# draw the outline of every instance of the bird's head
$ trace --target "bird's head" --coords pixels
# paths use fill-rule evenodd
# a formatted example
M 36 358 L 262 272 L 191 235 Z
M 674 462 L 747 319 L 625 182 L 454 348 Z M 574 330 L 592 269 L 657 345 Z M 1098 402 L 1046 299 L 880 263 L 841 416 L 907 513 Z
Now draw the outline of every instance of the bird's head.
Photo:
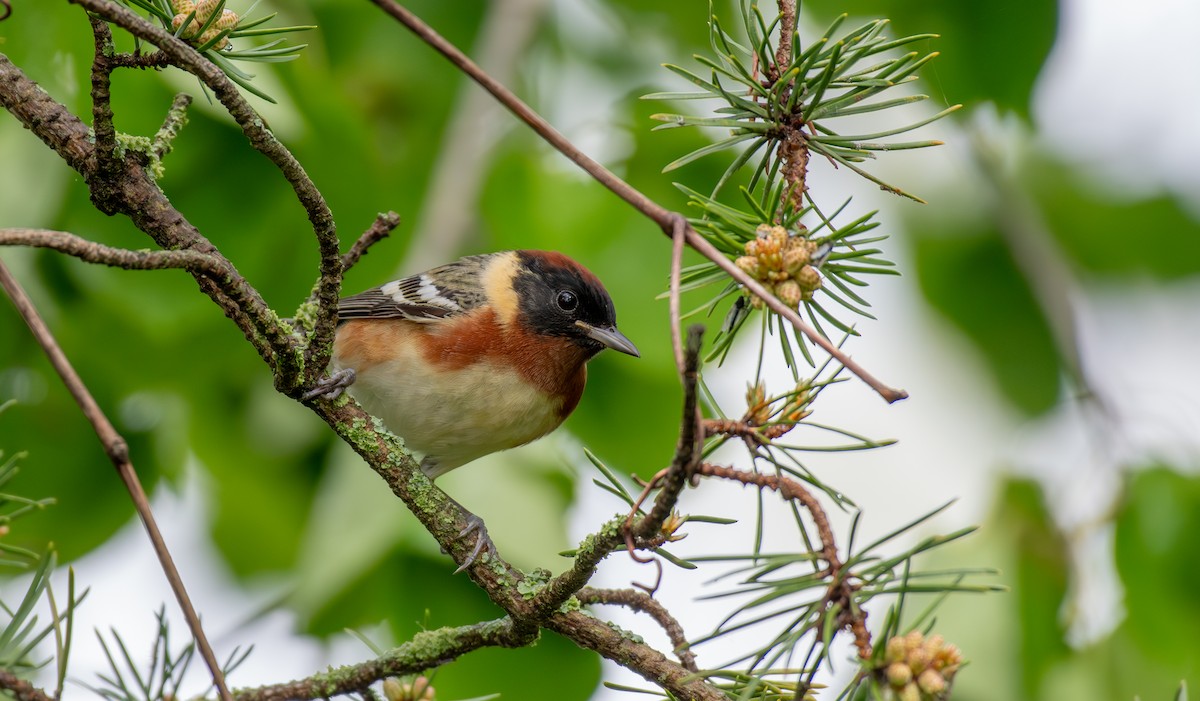
M 637 357 L 641 357 L 635 345 L 617 329 L 613 302 L 600 280 L 583 266 L 561 253 L 531 250 L 517 251 L 518 271 L 513 283 L 519 298 L 519 311 L 525 324 L 538 333 L 568 338 L 588 352 L 588 357 L 608 348 Z

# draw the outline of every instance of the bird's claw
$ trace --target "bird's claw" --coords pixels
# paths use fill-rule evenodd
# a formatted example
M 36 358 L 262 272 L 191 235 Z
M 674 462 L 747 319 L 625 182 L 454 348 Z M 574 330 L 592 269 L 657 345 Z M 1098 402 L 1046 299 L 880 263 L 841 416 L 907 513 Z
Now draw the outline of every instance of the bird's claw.
M 497 556 L 496 548 L 489 535 L 482 519 L 475 515 L 470 515 L 467 521 L 467 525 L 459 534 L 460 539 L 472 533 L 477 533 L 477 539 L 474 547 L 471 552 L 455 571 L 454 574 L 461 573 L 473 564 L 481 553 L 485 551 L 491 559 Z
M 344 368 L 328 376 L 320 379 L 314 388 L 304 393 L 300 399 L 307 401 L 322 398 L 331 400 L 336 399 L 357 380 L 355 370 L 348 368 Z

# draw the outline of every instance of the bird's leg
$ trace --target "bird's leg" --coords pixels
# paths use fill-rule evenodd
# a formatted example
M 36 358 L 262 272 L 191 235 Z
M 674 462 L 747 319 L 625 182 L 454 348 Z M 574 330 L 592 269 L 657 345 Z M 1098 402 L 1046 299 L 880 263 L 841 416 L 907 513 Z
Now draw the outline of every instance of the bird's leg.
M 474 564 L 481 552 L 486 551 L 489 558 L 497 558 L 497 552 L 494 544 L 489 535 L 482 519 L 474 514 L 470 514 L 467 520 L 467 525 L 459 534 L 460 539 L 472 533 L 478 533 L 475 545 L 471 552 L 455 571 L 456 575 Z
M 355 370 L 349 368 L 345 368 L 319 380 L 314 388 L 304 393 L 300 399 L 307 401 L 319 398 L 323 398 L 331 400 L 336 399 L 357 380 Z
M 451 502 L 467 515 L 467 524 L 458 535 L 459 540 L 473 533 L 477 534 L 475 544 L 471 552 L 455 571 L 456 575 L 474 564 L 480 553 L 486 551 L 491 558 L 497 557 L 497 551 L 489 535 L 482 519 L 468 510 L 463 505 L 452 498 L 448 497 Z M 421 462 L 421 468 L 431 479 L 440 474 L 435 460 L 427 455 Z

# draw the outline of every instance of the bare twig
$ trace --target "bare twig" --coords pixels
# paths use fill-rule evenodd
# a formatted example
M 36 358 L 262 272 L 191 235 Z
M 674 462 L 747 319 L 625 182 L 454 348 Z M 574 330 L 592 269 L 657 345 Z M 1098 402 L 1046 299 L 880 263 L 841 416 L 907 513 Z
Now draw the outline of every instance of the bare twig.
M 751 472 L 709 463 L 700 463 L 695 470 L 698 475 L 730 480 L 778 492 L 785 499 L 800 502 L 809 513 L 817 530 L 821 546 L 821 556 L 828 565 L 822 575 L 830 580 L 825 595 L 825 612 L 829 612 L 835 603 L 839 611 L 838 626 L 848 628 L 853 634 L 860 658 L 867 659 L 871 654 L 871 640 L 866 625 L 866 613 L 852 604 L 855 586 L 845 574 L 828 517 L 820 503 L 800 482 L 786 476 Z
M 378 214 L 370 227 L 355 241 L 350 250 L 342 255 L 342 264 L 343 272 L 348 270 L 356 264 L 371 246 L 385 238 L 400 224 L 400 216 L 394 211 Z
M 796 480 L 784 476 L 751 472 L 709 463 L 701 463 L 697 468 L 697 473 L 704 476 L 721 478 L 776 491 L 785 499 L 798 501 L 808 510 L 817 529 L 822 546 L 822 556 L 833 570 L 841 567 L 831 526 L 825 511 L 818 500 Z
M 691 652 L 686 636 L 679 622 L 662 604 L 645 593 L 630 589 L 604 589 L 585 587 L 575 595 L 582 604 L 594 604 L 619 605 L 651 616 L 664 630 L 673 645 L 673 650 L 685 668 L 693 672 L 697 671 L 695 654 Z
M 146 529 L 157 557 L 176 597 L 199 650 L 209 669 L 218 692 L 224 701 L 232 701 L 220 665 L 208 642 L 196 612 L 155 520 L 149 502 L 130 460 L 127 443 L 110 422 L 70 363 L 26 294 L 4 264 L 0 261 L 0 284 L 6 292 L 85 416 L 92 425 L 105 451 L 125 486 Z
M 133 270 L 183 269 L 215 276 L 221 275 L 225 270 L 220 260 L 210 255 L 189 249 L 169 251 L 136 251 L 103 245 L 66 232 L 38 229 L 10 228 L 0 228 L 0 245 L 12 245 L 49 248 L 80 259 L 86 262 Z
M 682 260 L 682 256 L 688 223 L 683 216 L 677 214 L 674 221 L 672 234 L 673 240 L 670 276 L 669 315 L 672 345 L 674 353 L 677 371 L 681 377 L 681 381 L 686 371 L 684 353 L 680 327 L 680 284 Z
M 501 137 L 515 125 L 502 119 L 502 108 L 469 80 L 461 85 L 440 142 L 426 191 L 413 226 L 413 239 L 407 246 L 401 274 L 423 271 L 455 258 L 478 232 L 478 198 L 489 169 L 488 164 Z M 474 46 L 480 62 L 501 82 L 508 82 L 516 76 L 521 57 L 538 28 L 549 4 L 548 0 L 494 0 L 488 3 Z
M 392 0 L 370 0 L 400 22 L 478 83 L 544 139 L 599 182 L 658 225 L 668 235 L 672 235 L 676 214 L 655 202 L 585 154 L 506 87 L 490 76 L 461 51 L 408 10 Z M 740 284 L 762 299 L 767 306 L 782 316 L 799 331 L 866 383 L 889 403 L 908 397 L 903 390 L 891 388 L 876 379 L 802 319 L 794 309 L 790 309 L 732 262 L 689 225 L 686 232 L 687 244 L 715 263 Z
M 641 538 L 647 538 L 659 532 L 678 501 L 679 495 L 698 465 L 703 448 L 704 433 L 700 426 L 701 417 L 698 404 L 698 382 L 699 354 L 702 342 L 704 326 L 694 325 L 688 329 L 683 377 L 684 402 L 679 436 L 674 457 L 650 512 L 635 525 L 634 534 Z
M 152 150 L 156 157 L 161 160 L 171 151 L 174 141 L 182 127 L 188 122 L 187 109 L 192 101 L 191 95 L 179 93 L 174 98 L 162 125 L 153 137 Z

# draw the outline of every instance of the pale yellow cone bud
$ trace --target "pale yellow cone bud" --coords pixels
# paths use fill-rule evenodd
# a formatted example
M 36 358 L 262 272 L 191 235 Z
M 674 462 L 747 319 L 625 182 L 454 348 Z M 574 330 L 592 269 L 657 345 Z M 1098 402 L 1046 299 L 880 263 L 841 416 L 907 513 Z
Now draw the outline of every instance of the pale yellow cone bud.
M 240 19 L 238 15 L 231 10 L 225 9 L 222 13 L 221 17 L 215 22 L 213 26 L 222 31 L 236 27 Z
M 912 679 L 912 673 L 909 667 L 902 662 L 895 662 L 888 666 L 886 673 L 889 684 L 898 688 L 906 686 Z
M 390 701 L 405 701 L 405 691 L 403 686 L 398 679 L 389 677 L 383 681 L 383 689 L 385 697 Z
M 802 298 L 802 290 L 799 284 L 795 281 L 790 279 L 776 284 L 776 295 L 784 304 L 791 308 L 797 308 Z
M 794 276 L 798 274 L 802 268 L 810 262 L 811 258 L 810 254 L 806 247 L 799 240 L 793 240 L 794 245 L 789 245 L 784 252 L 783 261 L 784 268 L 790 275 Z
M 196 17 L 202 24 L 212 15 L 221 0 L 198 0 L 195 5 Z
M 815 268 L 810 265 L 804 265 L 795 276 L 796 281 L 804 290 L 813 291 L 820 288 L 821 284 L 821 278 L 819 273 Z
M 735 261 L 735 265 L 744 272 L 757 279 L 759 276 L 759 267 L 758 258 L 752 255 L 740 256 Z
M 946 682 L 942 675 L 932 669 L 927 669 L 918 676 L 917 680 L 917 684 L 920 690 L 926 694 L 931 696 L 935 696 L 942 693 L 946 687 Z

